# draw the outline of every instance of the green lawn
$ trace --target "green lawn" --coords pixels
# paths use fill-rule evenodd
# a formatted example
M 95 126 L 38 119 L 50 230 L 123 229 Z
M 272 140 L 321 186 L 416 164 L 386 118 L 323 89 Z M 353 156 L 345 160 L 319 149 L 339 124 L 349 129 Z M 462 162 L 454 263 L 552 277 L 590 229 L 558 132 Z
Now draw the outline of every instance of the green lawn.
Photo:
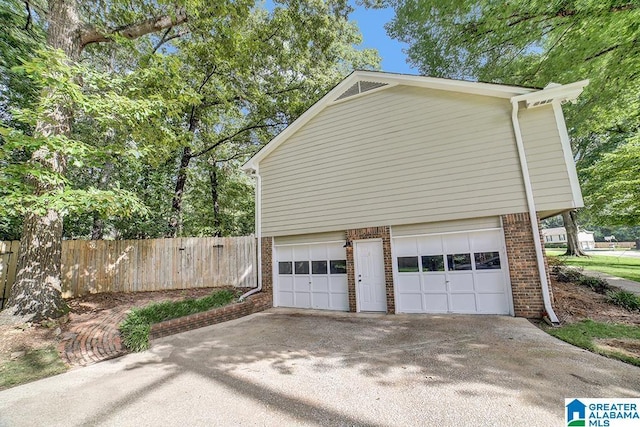
M 617 256 L 593 255 L 585 257 L 568 257 L 560 256 L 565 253 L 563 249 L 546 249 L 546 255 L 553 257 L 558 257 L 568 265 L 601 272 L 635 281 L 640 282 L 640 258 L 636 258 Z
M 68 369 L 62 361 L 56 347 L 51 347 L 43 349 L 30 351 L 24 355 L 13 360 L 0 361 L 0 390 L 64 372 Z
M 598 345 L 597 339 L 640 340 L 640 327 L 627 325 L 595 322 L 591 320 L 585 320 L 579 323 L 571 324 L 557 328 L 543 328 L 550 334 L 564 341 L 599 354 L 618 359 L 640 367 L 640 359 L 627 354 L 611 350 L 603 346 Z

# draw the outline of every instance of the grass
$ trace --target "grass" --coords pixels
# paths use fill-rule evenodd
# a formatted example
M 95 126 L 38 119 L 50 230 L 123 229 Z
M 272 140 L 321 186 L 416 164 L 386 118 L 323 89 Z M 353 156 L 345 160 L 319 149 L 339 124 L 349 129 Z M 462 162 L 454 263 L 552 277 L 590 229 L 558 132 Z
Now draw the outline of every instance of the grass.
M 597 271 L 634 281 L 640 282 L 640 258 L 636 258 L 616 256 L 594 255 L 590 255 L 586 257 L 560 257 L 566 265 L 581 267 L 585 269 Z M 560 256 L 565 253 L 563 249 L 547 249 L 546 254 L 551 257 L 556 256 Z
M 0 390 L 61 373 L 65 372 L 68 369 L 62 361 L 56 348 L 52 346 L 42 349 L 30 351 L 14 360 L 0 361 Z
M 136 352 L 146 350 L 149 346 L 149 335 L 152 324 L 193 314 L 206 311 L 229 304 L 234 300 L 236 296 L 234 292 L 227 290 L 216 291 L 209 295 L 198 299 L 188 299 L 180 301 L 169 301 L 158 303 L 154 303 L 141 308 L 136 308 L 131 311 L 120 325 L 119 328 L 122 334 L 123 343 L 131 350 Z
M 572 324 L 557 328 L 544 328 L 548 333 L 562 340 L 574 345 L 605 356 L 615 358 L 640 367 L 640 358 L 635 357 L 615 351 L 611 351 L 598 346 L 595 340 L 600 339 L 625 339 L 640 340 L 640 327 L 627 325 L 603 323 L 590 320 L 584 320 L 581 322 Z

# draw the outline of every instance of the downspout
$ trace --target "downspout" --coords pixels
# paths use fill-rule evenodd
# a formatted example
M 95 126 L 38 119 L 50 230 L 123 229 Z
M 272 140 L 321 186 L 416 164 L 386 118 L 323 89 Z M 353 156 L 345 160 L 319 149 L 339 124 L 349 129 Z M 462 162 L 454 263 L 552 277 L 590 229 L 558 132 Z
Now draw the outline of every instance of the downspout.
M 261 242 L 262 238 L 261 227 L 261 178 L 257 169 L 252 170 L 251 176 L 252 176 L 256 179 L 255 202 L 255 207 L 256 211 L 255 218 L 255 225 L 257 244 L 257 278 L 258 284 L 257 288 L 251 290 L 240 296 L 239 301 L 242 301 L 249 296 L 259 292 L 262 290 L 262 253 Z
M 520 162 L 527 200 L 528 207 L 536 254 L 537 263 L 540 279 L 542 291 L 544 306 L 550 321 L 555 324 L 560 323 L 552 307 L 547 276 L 544 264 L 544 259 L 543 250 L 538 223 L 537 214 L 529 172 L 526 157 L 518 115 L 519 105 L 518 100 L 511 98 L 512 108 L 512 121 Z

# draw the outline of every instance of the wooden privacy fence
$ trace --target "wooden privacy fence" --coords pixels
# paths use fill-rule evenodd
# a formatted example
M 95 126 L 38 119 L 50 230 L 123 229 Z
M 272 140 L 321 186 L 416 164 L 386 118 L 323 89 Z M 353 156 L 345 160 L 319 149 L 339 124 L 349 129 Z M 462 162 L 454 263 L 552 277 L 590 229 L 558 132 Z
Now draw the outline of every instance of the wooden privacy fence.
M 9 296 L 10 288 L 15 279 L 19 241 L 0 241 L 0 309 L 3 308 Z
M 248 287 L 256 287 L 256 243 L 254 235 L 241 237 L 221 237 L 106 241 L 106 240 L 87 241 L 83 240 L 64 241 L 62 247 L 62 276 L 64 297 L 75 297 L 90 293 L 113 292 L 130 292 L 227 286 Z M 0 274 L 0 281 L 4 276 L 6 271 L 8 289 L 13 282 L 17 255 L 17 248 L 7 259 L 6 269 L 4 254 Z M 14 242 L 2 242 L 6 245 Z

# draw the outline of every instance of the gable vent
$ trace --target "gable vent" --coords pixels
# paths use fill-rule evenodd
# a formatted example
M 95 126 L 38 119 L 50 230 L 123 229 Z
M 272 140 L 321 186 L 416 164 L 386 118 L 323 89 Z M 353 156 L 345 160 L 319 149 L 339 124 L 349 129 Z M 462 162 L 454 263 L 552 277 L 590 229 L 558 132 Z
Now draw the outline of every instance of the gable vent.
M 352 86 L 335 99 L 335 101 L 341 100 L 355 95 L 359 94 L 381 87 L 387 86 L 387 83 L 374 82 L 368 81 L 359 81 Z

